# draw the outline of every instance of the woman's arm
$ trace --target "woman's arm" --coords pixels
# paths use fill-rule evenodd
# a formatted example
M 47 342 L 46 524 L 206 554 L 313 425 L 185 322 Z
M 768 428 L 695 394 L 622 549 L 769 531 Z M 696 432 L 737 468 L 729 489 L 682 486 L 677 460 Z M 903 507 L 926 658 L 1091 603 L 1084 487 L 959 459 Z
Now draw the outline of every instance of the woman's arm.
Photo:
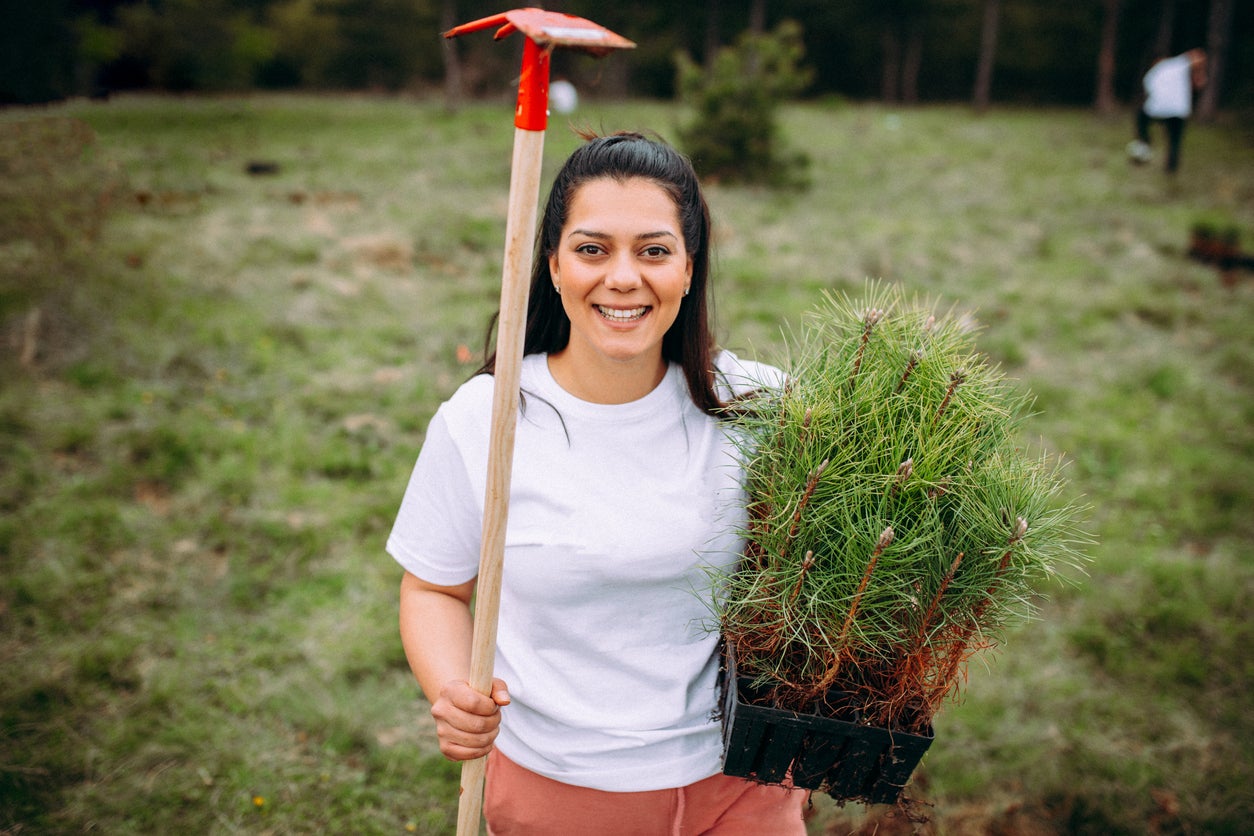
M 401 581 L 399 616 L 401 640 L 411 669 L 431 704 L 442 754 L 453 761 L 473 759 L 487 755 L 498 732 L 500 719 L 499 707 L 508 704 L 509 698 L 504 681 L 494 678 L 491 698 L 476 691 L 468 684 L 473 621 L 469 607 L 475 580 L 451 587 L 428 584 L 407 571 Z

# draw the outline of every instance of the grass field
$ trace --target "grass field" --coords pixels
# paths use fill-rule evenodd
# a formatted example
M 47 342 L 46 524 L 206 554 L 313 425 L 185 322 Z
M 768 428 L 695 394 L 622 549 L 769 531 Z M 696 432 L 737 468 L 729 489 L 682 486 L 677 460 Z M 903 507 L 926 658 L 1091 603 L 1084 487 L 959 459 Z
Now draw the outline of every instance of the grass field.
M 424 704 L 408 673 L 394 625 L 398 570 L 381 549 L 429 416 L 469 372 L 497 298 L 512 129 L 508 104 L 476 105 L 449 116 L 435 102 L 349 98 L 124 99 L 0 113 L 0 793 L 0 833 L 451 833 L 459 773 L 436 753 Z M 969 310 L 984 328 L 979 344 L 1039 399 L 1028 440 L 1066 457 L 1074 494 L 1093 506 L 1090 574 L 1044 591 L 1042 618 L 1018 629 L 1002 651 L 972 667 L 963 703 L 947 708 L 913 790 L 931 821 L 915 828 L 936 833 L 1241 833 L 1254 818 L 1253 514 L 1254 273 L 1230 276 L 1186 258 L 1190 226 L 1205 220 L 1239 228 L 1254 250 L 1254 144 L 1249 124 L 1191 125 L 1178 178 L 1124 160 L 1131 118 L 1105 121 L 1082 111 L 994 111 L 979 119 L 959 107 L 900 110 L 830 103 L 792 107 L 783 113 L 784 135 L 813 158 L 809 191 L 779 193 L 712 184 L 720 339 L 728 348 L 778 361 L 784 332 L 828 289 L 857 292 L 871 276 Z M 682 113 L 663 103 L 587 105 L 579 121 L 608 130 L 644 127 L 672 137 Z M 883 811 L 816 800 L 811 833 L 890 832 Z M 577 140 L 558 123 L 547 137 L 545 180 Z M 249 163 L 274 163 L 271 174 L 249 175 Z

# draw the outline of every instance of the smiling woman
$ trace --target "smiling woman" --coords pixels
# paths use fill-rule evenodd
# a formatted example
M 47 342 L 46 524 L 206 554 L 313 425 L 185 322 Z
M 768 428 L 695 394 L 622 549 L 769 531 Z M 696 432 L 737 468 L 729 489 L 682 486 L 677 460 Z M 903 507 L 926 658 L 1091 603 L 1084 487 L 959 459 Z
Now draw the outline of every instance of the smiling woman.
M 559 247 L 548 259 L 554 288 L 562 297 L 562 306 L 572 325 L 569 345 L 549 355 L 549 368 L 562 387 L 583 399 L 601 403 L 620 403 L 635 400 L 653 390 L 665 375 L 667 365 L 662 354 L 662 338 L 675 322 L 692 278 L 692 262 L 685 247 L 674 202 L 660 186 L 641 178 L 623 181 L 606 178 L 588 182 L 576 193 Z
M 706 291 L 710 258 L 711 223 L 708 207 L 689 160 L 667 145 L 633 133 L 602 137 L 586 136 L 588 142 L 572 154 L 555 178 L 538 230 L 537 255 L 531 279 L 524 349 L 525 354 L 544 353 L 554 356 L 566 348 L 571 339 L 572 321 L 552 276 L 553 257 L 559 254 L 565 234 L 582 227 L 569 221 L 575 203 L 584 188 L 606 182 L 621 185 L 633 182 L 655 186 L 671 199 L 669 208 L 655 207 L 654 224 L 636 232 L 645 235 L 670 228 L 681 240 L 689 267 L 688 290 L 672 326 L 665 330 L 661 346 L 663 360 L 680 365 L 692 401 L 701 411 L 714 416 L 723 405 L 714 389 L 714 345 L 709 323 L 709 302 Z M 491 355 L 479 372 L 494 373 L 495 357 Z M 625 203 L 614 203 L 613 214 L 627 211 Z M 678 229 L 669 226 L 677 221 Z
M 432 420 L 387 547 L 405 571 L 401 587 L 401 637 L 414 674 L 431 702 L 442 753 L 456 761 L 488 756 L 484 813 L 494 832 L 631 834 L 669 832 L 802 834 L 802 792 L 722 775 L 717 703 L 718 636 L 704 626 L 710 613 L 700 598 L 712 579 L 733 569 L 742 550 L 745 500 L 736 446 L 719 412 L 730 399 L 780 383 L 779 371 L 714 348 L 708 318 L 709 213 L 689 161 L 669 146 L 635 133 L 588 139 L 560 170 L 544 208 L 531 284 L 520 385 L 528 397 L 516 427 L 493 690 L 487 697 L 468 685 L 472 624 L 469 605 L 476 584 L 489 446 L 493 357 L 443 405 Z

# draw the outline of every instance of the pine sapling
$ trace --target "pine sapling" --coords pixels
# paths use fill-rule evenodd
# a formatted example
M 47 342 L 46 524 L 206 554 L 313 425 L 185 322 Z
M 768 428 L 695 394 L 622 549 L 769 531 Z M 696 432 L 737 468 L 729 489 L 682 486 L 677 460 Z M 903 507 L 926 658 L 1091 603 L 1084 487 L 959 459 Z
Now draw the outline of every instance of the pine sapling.
M 850 705 L 865 722 L 921 733 L 965 677 L 965 664 L 974 653 L 994 647 L 1007 626 L 1032 614 L 1039 579 L 1060 577 L 1060 568 L 1080 568 L 1086 538 L 1079 526 L 1080 506 L 1059 498 L 1065 486 L 1055 466 L 1024 454 L 1019 436 L 1030 401 L 977 352 L 966 319 L 905 301 L 896 288 L 872 284 L 863 300 L 832 296 L 813 313 L 790 352 L 789 384 L 784 392 L 762 392 L 730 416 L 742 445 L 749 502 L 743 568 L 726 579 L 715 606 L 721 629 L 734 653 L 738 673 L 772 704 L 794 709 L 825 704 Z

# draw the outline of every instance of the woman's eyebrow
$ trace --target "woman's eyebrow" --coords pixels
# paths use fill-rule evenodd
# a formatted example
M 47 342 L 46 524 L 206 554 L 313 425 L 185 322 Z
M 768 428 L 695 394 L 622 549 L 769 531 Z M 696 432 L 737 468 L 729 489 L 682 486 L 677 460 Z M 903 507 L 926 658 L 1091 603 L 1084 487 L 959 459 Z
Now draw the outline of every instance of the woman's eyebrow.
M 596 240 L 607 240 L 614 237 L 608 233 L 593 230 L 581 229 L 573 229 L 566 237 L 581 236 L 592 238 Z M 635 236 L 635 240 L 650 240 L 665 237 L 678 240 L 678 236 L 674 233 L 668 230 L 660 230 L 640 234 Z

